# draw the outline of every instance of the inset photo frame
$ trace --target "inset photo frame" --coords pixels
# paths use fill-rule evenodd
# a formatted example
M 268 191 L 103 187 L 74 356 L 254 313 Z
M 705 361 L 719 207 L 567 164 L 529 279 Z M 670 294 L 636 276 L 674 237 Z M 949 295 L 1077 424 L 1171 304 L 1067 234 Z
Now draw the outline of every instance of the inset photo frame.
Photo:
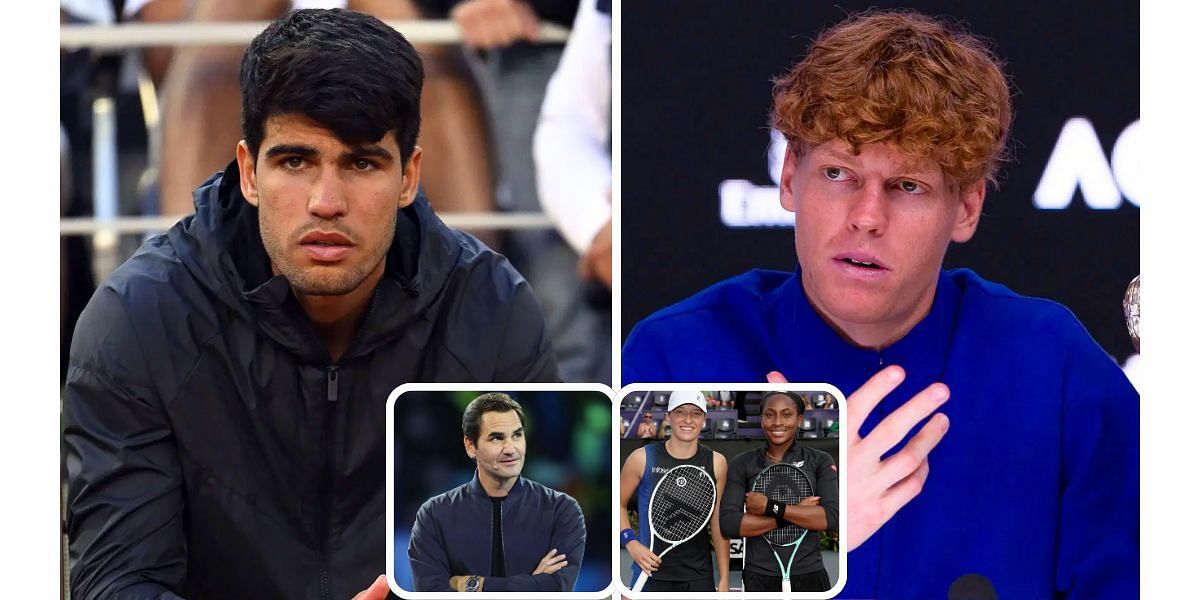
M 387 580 L 392 592 L 407 598 L 449 598 L 468 590 L 483 598 L 566 598 L 595 599 L 611 597 L 611 497 L 612 390 L 606 386 L 587 384 L 405 384 L 392 391 L 387 403 Z
M 836 387 L 823 383 L 754 384 L 702 383 L 698 384 L 635 384 L 621 389 L 616 407 L 619 430 L 613 456 L 614 524 L 613 577 L 622 595 L 632 598 L 773 598 L 828 599 L 845 587 L 847 553 L 838 542 L 846 538 L 846 441 L 840 431 L 845 419 L 845 396 Z M 642 564 L 654 569 L 650 575 L 643 574 Z

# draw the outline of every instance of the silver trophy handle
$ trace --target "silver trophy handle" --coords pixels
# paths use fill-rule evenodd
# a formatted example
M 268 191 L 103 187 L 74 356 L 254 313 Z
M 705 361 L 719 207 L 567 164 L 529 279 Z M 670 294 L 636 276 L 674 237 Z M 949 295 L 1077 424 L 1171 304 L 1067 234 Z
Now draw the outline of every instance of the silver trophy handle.
M 1135 350 L 1140 353 L 1140 274 L 1132 280 L 1127 289 L 1122 304 L 1127 328 L 1132 340 Z

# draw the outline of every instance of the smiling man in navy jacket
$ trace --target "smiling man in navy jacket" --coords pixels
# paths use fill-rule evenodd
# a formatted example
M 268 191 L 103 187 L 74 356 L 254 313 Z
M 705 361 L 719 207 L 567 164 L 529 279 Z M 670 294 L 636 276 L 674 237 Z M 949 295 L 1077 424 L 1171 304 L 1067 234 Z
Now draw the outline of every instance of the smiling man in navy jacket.
M 584 516 L 577 502 L 570 496 L 521 477 L 526 448 L 525 418 L 521 405 L 503 393 L 488 393 L 475 398 L 464 412 L 462 424 L 466 454 L 477 463 L 476 475 L 470 482 L 426 501 L 417 513 L 408 550 L 414 581 L 414 591 L 572 592 L 582 562 L 586 539 Z
M 850 18 L 818 36 L 806 57 L 775 83 L 773 124 L 789 141 L 780 183 L 780 205 L 794 213 L 797 267 L 792 273 L 756 270 L 720 283 L 637 324 L 626 342 L 622 355 L 624 383 L 807 381 L 832 383 L 850 394 L 847 404 L 847 536 L 840 541 L 850 553 L 842 597 L 879 599 L 959 597 L 966 587 L 994 587 L 994 598 L 1126 599 L 1138 595 L 1138 395 L 1123 374 L 1066 308 L 1052 301 L 1023 297 L 966 269 L 941 269 L 949 242 L 968 242 L 979 223 L 987 181 L 995 182 L 1013 117 L 1007 78 L 987 45 L 958 26 L 909 12 L 875 12 Z M 1015 393 L 1030 400 L 1031 409 L 1014 420 L 1009 402 Z

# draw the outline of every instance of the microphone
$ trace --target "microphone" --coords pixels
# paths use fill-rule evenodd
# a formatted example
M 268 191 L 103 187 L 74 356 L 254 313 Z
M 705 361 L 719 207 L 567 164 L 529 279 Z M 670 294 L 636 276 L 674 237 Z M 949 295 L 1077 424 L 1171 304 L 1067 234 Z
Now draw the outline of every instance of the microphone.
M 997 600 L 997 595 L 994 586 L 988 578 L 980 574 L 967 574 L 961 576 L 953 582 L 948 591 L 948 600 Z

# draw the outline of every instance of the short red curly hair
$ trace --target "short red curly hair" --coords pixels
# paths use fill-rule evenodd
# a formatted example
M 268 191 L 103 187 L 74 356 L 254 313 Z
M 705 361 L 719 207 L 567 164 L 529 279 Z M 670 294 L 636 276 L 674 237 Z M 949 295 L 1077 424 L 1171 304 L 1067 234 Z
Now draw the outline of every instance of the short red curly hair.
M 912 11 L 860 13 L 822 32 L 811 45 L 808 55 L 775 81 L 772 125 L 783 134 L 799 157 L 812 147 L 831 140 L 843 140 L 857 153 L 864 144 L 891 143 L 904 155 L 916 159 L 929 158 L 940 164 L 945 174 L 958 185 L 966 185 L 986 178 L 994 184 L 1000 163 L 1007 159 L 1007 142 L 1012 120 L 1010 92 L 999 60 L 982 40 L 958 27 Z

